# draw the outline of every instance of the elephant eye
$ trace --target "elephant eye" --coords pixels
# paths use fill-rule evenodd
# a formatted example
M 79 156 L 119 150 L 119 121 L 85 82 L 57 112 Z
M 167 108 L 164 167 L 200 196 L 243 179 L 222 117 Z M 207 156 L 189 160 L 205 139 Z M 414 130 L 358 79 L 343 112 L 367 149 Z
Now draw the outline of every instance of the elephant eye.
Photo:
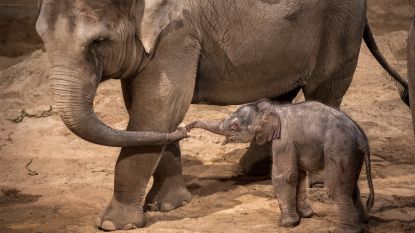
M 90 41 L 90 47 L 94 48 L 98 48 L 101 47 L 109 42 L 109 39 L 105 37 L 100 37 L 96 38 Z
M 111 42 L 108 38 L 102 37 L 98 37 L 98 38 L 91 40 L 90 44 L 89 45 L 89 50 L 96 56 L 103 56 L 107 50 L 108 48 L 109 43 Z
M 231 129 L 236 131 L 240 130 L 240 127 L 238 123 L 235 122 L 231 124 L 230 127 Z

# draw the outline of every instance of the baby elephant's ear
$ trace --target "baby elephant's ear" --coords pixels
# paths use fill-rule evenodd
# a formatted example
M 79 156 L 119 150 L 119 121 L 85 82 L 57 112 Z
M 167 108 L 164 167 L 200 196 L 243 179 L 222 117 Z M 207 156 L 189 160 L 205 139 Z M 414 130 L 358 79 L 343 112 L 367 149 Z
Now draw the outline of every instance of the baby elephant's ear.
M 257 119 L 254 123 L 253 127 L 255 135 L 255 142 L 260 145 L 262 145 L 272 140 L 274 130 L 272 129 L 273 121 L 272 116 L 276 114 L 269 110 L 263 110 L 259 115 Z M 279 120 L 279 116 L 277 115 L 277 116 Z
M 254 121 L 253 128 L 255 136 L 255 143 L 259 145 L 261 145 L 265 144 L 268 140 L 267 141 L 266 129 L 268 125 L 268 120 L 270 113 L 268 110 L 265 110 L 260 112 L 256 120 Z

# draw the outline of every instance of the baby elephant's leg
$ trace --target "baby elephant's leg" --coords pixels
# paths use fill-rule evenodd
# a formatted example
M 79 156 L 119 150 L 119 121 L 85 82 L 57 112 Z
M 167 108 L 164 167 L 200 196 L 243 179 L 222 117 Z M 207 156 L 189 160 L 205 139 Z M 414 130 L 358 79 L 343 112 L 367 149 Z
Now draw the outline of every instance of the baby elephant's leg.
M 363 227 L 359 224 L 359 218 L 354 205 L 351 194 L 345 194 L 334 198 L 334 199 L 336 203 L 336 212 L 338 219 L 338 232 L 347 233 L 360 233 L 364 232 L 364 231 Z
M 357 182 L 355 188 L 353 192 L 353 197 L 354 205 L 358 214 L 360 223 L 367 223 L 369 222 L 369 218 L 362 202 L 362 201 L 359 188 Z
M 307 195 L 306 178 L 306 173 L 300 170 L 299 175 L 299 179 L 297 195 L 297 207 L 298 213 L 302 216 L 300 217 L 308 218 L 313 216 L 315 214 L 310 206 Z
M 359 216 L 356 210 L 354 197 L 356 180 L 356 169 L 349 165 L 354 163 L 347 159 L 343 159 L 347 156 L 338 155 L 325 156 L 329 158 L 335 158 L 326 161 L 324 174 L 326 187 L 328 189 L 330 198 L 336 203 L 336 213 L 338 220 L 337 232 L 348 233 L 358 233 L 365 232 L 359 221 Z
M 295 148 L 291 145 L 288 144 L 280 146 L 285 147 L 281 150 L 273 150 L 273 156 L 272 179 L 274 187 L 275 192 L 276 192 L 282 216 L 280 220 L 280 226 L 287 227 L 292 227 L 296 226 L 300 222 L 300 218 L 297 212 L 297 207 L 296 203 L 297 195 L 297 188 L 299 175 L 297 163 L 297 156 L 295 152 Z

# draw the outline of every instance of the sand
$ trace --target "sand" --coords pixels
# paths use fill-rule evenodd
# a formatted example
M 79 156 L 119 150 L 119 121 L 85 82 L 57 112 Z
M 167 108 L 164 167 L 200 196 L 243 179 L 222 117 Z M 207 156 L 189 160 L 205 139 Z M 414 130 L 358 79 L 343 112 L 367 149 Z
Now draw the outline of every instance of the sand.
M 46 118 L 24 118 L 19 124 L 7 120 L 18 117 L 22 109 L 31 114 L 39 114 L 53 106 L 48 81 L 48 64 L 46 55 L 34 41 L 27 44 L 20 45 L 12 44 L 15 49 L 0 53 L 0 187 L 0 232 L 97 232 L 93 222 L 111 198 L 113 187 L 113 168 L 120 149 L 95 145 L 82 140 L 68 130 L 53 110 Z M 193 197 L 190 204 L 167 213 L 147 213 L 148 223 L 146 227 L 132 232 L 313 232 L 333 232 L 335 224 L 335 216 L 332 202 L 328 200 L 323 189 L 310 189 L 312 204 L 319 216 L 303 220 L 299 226 L 291 229 L 280 228 L 277 224 L 280 212 L 268 177 L 253 177 L 241 175 L 238 162 L 248 145 L 244 144 L 220 146 L 223 138 L 201 130 L 191 132 L 192 137 L 181 142 L 183 157 L 183 171 L 186 183 Z M 372 151 L 373 178 L 376 194 L 375 204 L 370 214 L 371 220 L 368 226 L 371 232 L 415 232 L 415 141 L 413 136 L 409 109 L 401 102 L 395 85 L 370 54 L 364 44 L 354 80 L 343 102 L 342 109 L 357 121 L 368 134 Z M 411 11 L 406 0 L 370 0 L 369 5 L 369 17 L 373 26 L 377 42 L 387 59 L 402 75 L 406 76 L 406 39 Z M 122 99 L 119 81 L 110 80 L 100 86 L 96 100 L 96 110 L 100 118 L 115 128 L 125 128 L 128 118 Z M 188 123 L 196 119 L 220 119 L 237 106 L 222 107 L 203 105 L 192 105 L 183 122 Z M 360 185 L 364 198 L 368 192 L 365 175 L 363 170 Z M 20 34 L 29 35 L 34 31 L 28 31 Z

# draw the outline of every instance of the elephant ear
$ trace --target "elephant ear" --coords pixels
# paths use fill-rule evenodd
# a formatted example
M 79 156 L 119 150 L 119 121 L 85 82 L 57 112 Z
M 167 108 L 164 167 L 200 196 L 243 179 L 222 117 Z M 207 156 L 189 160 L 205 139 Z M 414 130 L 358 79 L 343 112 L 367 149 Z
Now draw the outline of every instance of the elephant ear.
M 157 39 L 161 32 L 169 23 L 180 15 L 182 11 L 181 4 L 179 4 L 180 0 L 144 0 L 144 9 L 143 16 L 141 22 L 138 26 L 141 27 L 137 30 L 140 32 L 140 39 L 143 45 L 146 52 L 151 53 L 155 46 Z
M 278 114 L 267 109 L 262 111 L 261 112 L 254 124 L 255 142 L 260 145 L 262 145 L 275 139 L 280 139 L 281 135 L 281 122 L 280 118 Z

